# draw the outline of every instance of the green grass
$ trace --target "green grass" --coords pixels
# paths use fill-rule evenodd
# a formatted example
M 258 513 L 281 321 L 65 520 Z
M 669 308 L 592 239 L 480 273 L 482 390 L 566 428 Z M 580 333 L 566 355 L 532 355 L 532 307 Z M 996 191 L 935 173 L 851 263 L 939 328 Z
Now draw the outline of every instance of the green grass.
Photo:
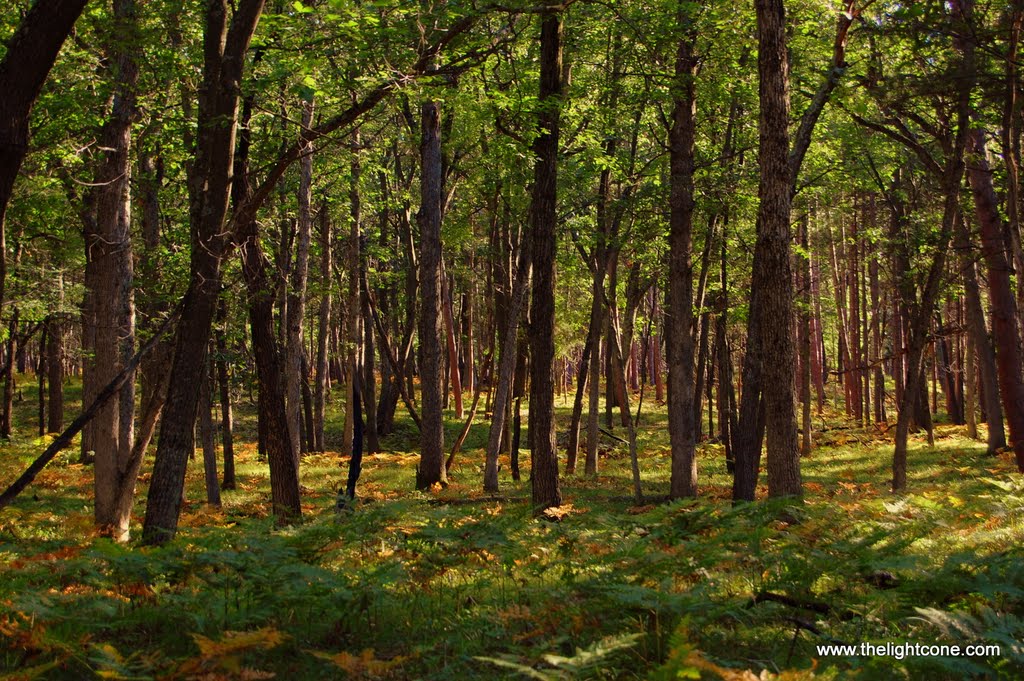
M 347 475 L 344 457 L 332 453 L 307 458 L 301 470 L 306 514 L 300 526 L 274 531 L 268 517 L 268 473 L 250 444 L 239 446 L 238 490 L 224 492 L 223 510 L 205 507 L 201 459 L 190 464 L 183 528 L 173 545 L 157 549 L 115 545 L 91 532 L 91 473 L 71 451 L 53 463 L 0 519 L 0 673 L 16 678 L 268 678 L 289 679 L 366 678 L 753 678 L 763 670 L 790 678 L 919 679 L 1020 678 L 1024 671 L 1024 568 L 1021 551 L 1024 486 L 1007 456 L 989 457 L 957 427 L 940 426 L 935 449 L 915 439 L 910 455 L 910 492 L 896 497 L 887 491 L 892 444 L 873 430 L 828 430 L 802 466 L 808 496 L 798 508 L 766 501 L 732 508 L 721 446 L 707 443 L 700 448 L 701 499 L 635 507 L 625 446 L 607 452 L 598 478 L 572 477 L 561 482 L 570 511 L 559 523 L 533 519 L 529 505 L 528 451 L 523 451 L 524 481 L 512 483 L 502 462 L 502 502 L 443 503 L 480 497 L 486 422 L 479 419 L 460 454 L 448 488 L 434 495 L 414 492 L 415 432 L 400 413 L 400 431 L 383 442 L 387 452 L 365 460 L 358 505 L 340 516 L 332 512 L 335 494 Z M 1002 655 L 985 658 L 831 658 L 818 656 L 814 644 L 831 642 L 997 643 Z M 667 495 L 669 460 L 664 408 L 646 401 L 640 440 L 645 495 Z M 0 449 L 1 479 L 10 481 L 42 448 L 27 434 Z M 762 592 L 827 605 L 827 613 L 752 598 Z M 18 422 L 32 423 L 31 392 L 27 387 Z M 252 415 L 242 405 L 240 434 L 253 433 Z M 330 430 L 338 447 L 341 415 L 335 410 Z M 138 495 L 136 523 L 144 512 L 145 474 Z M 569 403 L 559 402 L 559 422 L 567 423 Z M 447 436 L 453 441 L 461 425 L 451 418 Z M 891 584 L 878 584 L 883 570 L 896 580 Z

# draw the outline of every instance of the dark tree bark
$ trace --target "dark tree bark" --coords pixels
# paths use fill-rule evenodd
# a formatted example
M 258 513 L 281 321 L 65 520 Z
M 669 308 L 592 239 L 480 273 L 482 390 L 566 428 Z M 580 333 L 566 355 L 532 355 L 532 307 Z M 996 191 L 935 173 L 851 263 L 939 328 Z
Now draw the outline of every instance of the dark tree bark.
M 760 141 L 760 160 L 759 207 L 751 295 L 751 313 L 748 325 L 748 350 L 744 359 L 743 386 L 739 431 L 735 440 L 736 472 L 734 483 L 734 499 L 753 500 L 758 474 L 760 449 L 755 427 L 759 392 L 763 395 L 768 454 L 767 457 L 769 496 L 800 496 L 802 492 L 793 393 L 792 369 L 796 360 L 793 336 L 793 294 L 789 244 L 790 236 L 789 224 L 793 177 L 797 169 L 790 165 L 788 129 L 789 91 L 784 8 L 781 0 L 757 0 L 759 57 Z
M 278 524 L 285 524 L 300 517 L 301 511 L 298 471 L 295 463 L 297 455 L 292 449 L 292 441 L 286 407 L 283 361 L 274 332 L 274 288 L 269 271 L 270 263 L 260 247 L 256 233 L 256 224 L 243 232 L 244 240 L 240 245 L 243 275 L 246 281 L 249 300 L 249 316 L 259 389 L 258 420 L 263 424 L 264 445 L 270 469 L 272 501 L 272 508 Z
M 437 102 L 427 101 L 421 106 L 421 206 L 418 216 L 421 236 L 419 263 L 421 299 L 422 305 L 420 320 L 420 361 L 422 398 L 421 419 L 421 453 L 416 479 L 416 489 L 430 489 L 433 484 L 447 485 L 447 477 L 444 468 L 444 446 L 442 348 L 442 301 L 441 240 L 442 163 L 440 129 L 440 110 Z
M 530 312 L 529 340 L 531 361 L 529 419 L 529 430 L 531 441 L 531 467 L 532 501 L 535 514 L 562 504 L 559 485 L 553 397 L 555 303 L 554 289 L 557 212 L 557 164 L 562 86 L 562 17 L 558 11 L 547 11 L 542 16 L 541 33 L 540 88 L 538 106 L 539 133 L 532 148 L 536 158 L 530 216 L 532 235 L 533 288 Z
M 40 341 L 40 352 L 35 367 L 37 380 L 38 412 L 38 433 L 39 437 L 43 437 L 46 433 L 45 425 L 45 394 L 46 388 L 45 384 L 47 371 L 46 366 L 47 356 L 45 350 L 45 346 L 47 342 L 48 330 L 48 319 L 44 324 L 42 330 L 42 335 Z
M 176 533 L 187 461 L 194 445 L 192 430 L 198 404 L 197 386 L 205 360 L 220 286 L 222 260 L 230 242 L 224 228 L 234 171 L 235 134 L 238 110 L 238 95 L 246 51 L 263 9 L 264 0 L 240 0 L 229 24 L 227 0 L 207 0 L 205 16 L 203 95 L 199 103 L 199 120 L 195 159 L 189 175 L 191 245 L 190 284 L 184 298 L 180 324 L 177 332 L 167 400 L 151 482 L 142 539 L 150 545 L 170 541 Z
M 464 417 L 463 396 L 463 390 L 458 358 L 459 354 L 456 342 L 456 333 L 453 310 L 454 301 L 449 279 L 442 262 L 442 314 L 444 322 L 444 331 L 448 362 L 448 373 L 454 405 L 455 417 L 460 420 Z
M 670 497 L 674 499 L 697 496 L 696 426 L 693 324 L 693 274 L 691 260 L 693 214 L 694 206 L 694 151 L 696 127 L 696 108 L 695 83 L 698 61 L 695 51 L 696 30 L 691 17 L 681 10 L 677 22 L 684 35 L 679 40 L 675 65 L 676 93 L 669 136 L 670 166 L 670 223 L 666 317 L 668 377 L 668 425 L 672 455 Z

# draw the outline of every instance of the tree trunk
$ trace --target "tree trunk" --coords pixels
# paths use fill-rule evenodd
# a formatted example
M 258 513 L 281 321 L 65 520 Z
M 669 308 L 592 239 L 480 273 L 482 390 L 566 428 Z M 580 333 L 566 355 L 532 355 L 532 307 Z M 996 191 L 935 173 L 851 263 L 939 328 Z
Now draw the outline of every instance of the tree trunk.
M 330 287 L 332 263 L 332 230 L 327 204 L 323 203 L 320 208 L 319 220 L 320 226 L 320 278 L 321 296 L 318 319 L 317 347 L 314 395 L 313 451 L 325 452 L 324 432 L 327 388 L 329 379 L 328 356 L 328 345 L 330 329 L 332 300 Z
M 221 506 L 220 488 L 218 478 L 214 427 L 212 415 L 212 384 L 211 375 L 213 371 L 213 367 L 207 366 L 200 388 L 199 415 L 197 426 L 200 432 L 200 438 L 203 454 L 205 484 L 208 504 L 217 507 Z
M 220 488 L 227 490 L 235 489 L 236 485 L 233 440 L 233 412 L 228 367 L 228 362 L 226 337 L 227 309 L 223 294 L 218 302 L 217 325 L 215 332 L 216 366 L 221 414 L 221 431 L 224 466 L 223 481 Z
M 364 429 L 365 451 L 371 454 L 381 451 L 377 420 L 375 359 L 375 351 L 372 315 L 370 308 L 366 255 L 360 261 L 360 281 L 361 323 L 363 330 L 362 357 L 360 363 L 362 374 L 360 382 L 360 402 L 365 408 L 365 424 Z
M 971 241 L 965 220 L 961 219 L 957 224 L 957 247 L 960 254 L 960 263 L 963 274 L 965 314 L 969 338 L 978 358 L 977 365 L 985 407 L 988 435 L 987 442 L 988 454 L 995 455 L 1001 448 L 1006 446 L 1005 432 L 999 395 L 999 387 L 995 353 L 988 330 L 982 305 L 975 260 L 970 245 Z
M 585 465 L 585 473 L 589 476 L 597 476 L 599 463 L 599 449 L 600 431 L 599 420 L 600 412 L 599 407 L 600 393 L 601 339 L 599 331 L 595 331 L 596 337 L 595 343 L 590 360 L 590 385 L 588 403 L 587 445 Z M 599 316 L 593 321 L 595 329 L 599 329 L 604 322 L 604 316 L 599 307 Z
M 692 17 L 682 9 L 677 18 L 678 27 L 685 33 L 678 43 L 675 66 L 676 92 L 669 138 L 670 164 L 670 224 L 668 266 L 668 286 L 666 300 L 666 351 L 668 366 L 668 427 L 671 446 L 671 466 L 670 497 L 674 499 L 697 496 L 696 424 L 693 323 L 693 276 L 691 258 L 694 199 L 694 151 L 696 128 L 696 108 L 695 83 L 698 61 L 694 47 L 696 32 Z
M 295 458 L 295 466 L 298 471 L 300 455 L 304 449 L 300 436 L 302 415 L 302 386 L 305 379 L 304 370 L 305 362 L 304 330 L 309 254 L 312 229 L 312 219 L 310 202 L 312 181 L 312 144 L 308 139 L 302 139 L 302 155 L 299 162 L 299 184 L 297 198 L 297 231 L 295 241 L 295 256 L 291 267 L 287 306 L 287 342 L 285 356 L 286 405 L 291 441 L 291 448 Z M 313 101 L 303 101 L 301 127 L 305 131 L 312 126 L 314 106 Z
M 800 496 L 802 492 L 793 393 L 792 369 L 796 360 L 793 338 L 793 297 L 789 245 L 789 231 L 792 173 L 788 156 L 789 89 L 783 0 L 757 0 L 760 119 L 760 160 L 759 207 L 751 293 L 751 315 L 748 327 L 748 349 L 744 361 L 741 421 L 735 444 L 737 471 L 734 486 L 734 499 L 753 500 L 760 458 L 759 441 L 755 434 L 758 394 L 763 394 L 768 454 L 768 484 L 770 496 Z
M 92 311 L 95 328 L 95 344 L 91 379 L 96 390 L 118 374 L 135 352 L 135 315 L 133 289 L 134 270 L 131 239 L 131 208 L 129 183 L 131 176 L 131 126 L 136 113 L 136 85 L 138 81 L 138 68 L 134 56 L 137 38 L 134 0 L 115 0 L 114 19 L 118 26 L 118 43 L 110 47 L 115 66 L 113 74 L 115 85 L 112 110 L 100 134 L 104 155 L 97 168 L 88 201 L 95 206 L 95 231 L 85 235 L 89 257 L 87 265 L 95 271 L 85 278 L 96 287 L 92 291 Z M 130 508 L 119 508 L 118 501 L 122 488 L 134 488 L 135 480 L 123 478 L 133 448 L 135 395 L 134 380 L 127 380 L 118 398 L 101 410 L 94 421 L 95 476 L 95 521 L 102 531 L 123 542 L 129 538 Z
M 532 148 L 536 158 L 530 216 L 533 233 L 532 244 L 533 286 L 530 314 L 529 344 L 531 361 L 530 382 L 529 427 L 531 443 L 531 466 L 532 500 L 535 515 L 547 508 L 561 506 L 562 500 L 559 486 L 553 396 L 555 305 L 554 290 L 557 213 L 557 164 L 562 86 L 562 17 L 559 11 L 546 11 L 542 16 L 541 30 L 540 87 L 538 103 L 538 135 Z
M 200 100 L 196 157 L 189 176 L 191 241 L 190 284 L 185 296 L 176 338 L 166 408 L 163 415 L 143 530 L 143 541 L 149 545 L 168 542 L 176 533 L 188 456 L 193 449 L 192 425 L 195 420 L 198 402 L 197 386 L 206 357 L 216 303 L 220 290 L 221 262 L 228 245 L 228 235 L 224 234 L 225 218 L 234 175 L 235 132 L 237 127 L 238 95 L 245 55 L 263 8 L 264 0 L 240 0 L 228 26 L 227 0 L 210 0 L 205 8 L 203 96 Z
M 455 337 L 456 333 L 453 310 L 454 296 L 451 290 L 449 278 L 445 270 L 442 259 L 442 313 L 444 321 L 444 328 L 448 362 L 448 372 L 456 419 L 462 419 L 464 415 L 462 385 L 458 359 L 459 355 Z
M 46 360 L 48 389 L 47 402 L 47 432 L 58 433 L 63 430 L 64 412 L 64 394 L 63 390 L 64 372 L 64 346 L 65 324 L 63 317 L 57 314 L 48 316 L 47 325 Z
M 1002 237 L 1003 231 L 985 147 L 985 130 L 973 129 L 970 133 L 970 152 L 973 156 L 967 172 L 973 195 L 976 215 L 981 230 L 982 252 L 987 267 L 992 316 L 993 335 L 1000 392 L 1018 469 L 1024 473 L 1024 385 L 1017 311 L 1010 280 L 1010 265 L 1006 257 Z
M 435 484 L 447 485 L 447 478 L 444 468 L 444 444 L 442 352 L 442 301 L 441 238 L 442 166 L 439 103 L 427 100 L 421 107 L 421 207 L 418 215 L 421 239 L 419 260 L 422 309 L 420 319 L 420 368 L 422 399 L 421 414 L 421 455 L 416 477 L 416 489 L 429 489 Z
M 295 464 L 297 455 L 293 450 L 286 401 L 283 361 L 274 332 L 274 290 L 268 270 L 270 264 L 259 245 L 254 222 L 241 234 L 245 238 L 240 245 L 243 273 L 248 291 L 249 315 L 259 392 L 258 407 L 258 420 L 262 423 L 266 454 L 270 469 L 272 508 L 278 524 L 286 524 L 301 517 L 301 509 L 298 470 Z
M 17 351 L 17 333 L 20 311 L 18 305 L 12 307 L 11 319 L 9 323 L 5 362 L 4 363 L 4 382 L 2 414 L 0 414 L 0 437 L 7 439 L 11 438 L 13 431 L 12 419 L 13 415 L 13 403 L 16 379 L 15 374 L 15 363 L 14 358 Z
M 800 224 L 800 243 L 803 253 L 798 256 L 800 263 L 800 293 L 801 303 L 798 321 L 798 344 L 800 356 L 800 373 L 799 378 L 802 423 L 801 456 L 809 456 L 812 450 L 811 381 L 811 319 L 812 315 L 810 291 L 810 279 L 811 275 L 809 241 L 809 219 L 805 214 Z
M 513 395 L 513 382 L 519 351 L 518 339 L 520 322 L 526 303 L 530 286 L 531 271 L 529 239 L 524 236 L 520 249 L 509 306 L 506 317 L 506 325 L 502 336 L 501 357 L 496 387 L 486 454 L 484 478 L 484 491 L 493 493 L 498 491 L 498 460 L 501 444 L 505 433 L 510 402 Z

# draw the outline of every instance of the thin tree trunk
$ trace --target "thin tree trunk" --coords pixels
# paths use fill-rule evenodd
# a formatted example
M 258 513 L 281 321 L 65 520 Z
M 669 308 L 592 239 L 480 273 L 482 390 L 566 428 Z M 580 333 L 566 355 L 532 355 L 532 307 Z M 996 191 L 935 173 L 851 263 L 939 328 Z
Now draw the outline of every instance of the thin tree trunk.
M 299 184 L 297 196 L 297 231 L 295 241 L 295 254 L 291 269 L 287 298 L 287 341 L 285 355 L 286 404 L 292 448 L 297 471 L 299 466 L 300 456 L 304 449 L 300 436 L 302 416 L 302 385 L 304 381 L 305 350 L 303 325 L 305 320 L 306 294 L 310 245 L 312 232 L 311 197 L 312 175 L 312 144 L 302 133 L 311 127 L 313 122 L 314 102 L 305 100 L 302 104 L 301 135 L 301 157 L 299 163 Z
M 462 386 L 461 377 L 459 369 L 459 353 L 455 338 L 456 334 L 453 311 L 454 295 L 451 290 L 450 281 L 442 260 L 442 310 L 448 361 L 448 372 L 452 397 L 454 402 L 455 417 L 461 420 L 464 416 Z
M 812 315 L 810 289 L 811 274 L 809 240 L 809 218 L 806 214 L 800 222 L 800 244 L 803 252 L 800 256 L 800 292 L 801 304 L 798 321 L 798 344 L 800 356 L 800 394 L 802 423 L 801 456 L 809 456 L 812 450 L 811 381 L 811 319 Z
M 47 322 L 48 326 L 47 341 L 45 350 L 47 358 L 46 362 L 48 387 L 47 402 L 47 432 L 58 433 L 63 430 L 64 410 L 64 394 L 63 390 L 64 372 L 64 342 L 65 326 L 64 319 L 59 315 L 50 315 Z
M 208 504 L 217 507 L 221 507 L 221 501 L 217 467 L 215 438 L 212 414 L 212 384 L 211 375 L 213 371 L 213 367 L 207 366 L 200 388 L 200 393 L 198 427 L 200 432 L 200 439 L 203 452 L 204 472 L 207 500 Z
M 11 438 L 13 431 L 12 417 L 13 413 L 13 401 L 16 384 L 14 357 L 17 351 L 17 332 L 20 311 L 18 305 L 13 305 L 8 330 L 8 335 L 4 368 L 4 382 L 2 415 L 0 413 L 0 437 L 7 439 Z
M 326 452 L 324 436 L 327 388 L 329 379 L 328 354 L 328 344 L 330 331 L 332 298 L 330 289 L 332 262 L 332 232 L 329 212 L 326 203 L 321 204 L 319 217 L 320 231 L 320 284 L 322 292 L 319 310 L 314 398 L 313 451 Z
M 498 460 L 501 444 L 505 433 L 509 406 L 513 393 L 513 381 L 519 352 L 518 341 L 520 321 L 525 308 L 530 286 L 531 270 L 529 241 L 525 234 L 521 243 L 506 321 L 501 349 L 501 357 L 492 412 L 492 418 L 486 453 L 484 480 L 484 491 L 493 493 L 498 491 Z
M 218 303 L 217 322 L 215 329 L 216 367 L 221 415 L 221 430 L 224 467 L 223 481 L 221 485 L 221 489 L 228 490 L 235 489 L 236 485 L 233 440 L 233 412 L 227 359 L 226 326 L 227 311 L 225 299 L 222 295 Z

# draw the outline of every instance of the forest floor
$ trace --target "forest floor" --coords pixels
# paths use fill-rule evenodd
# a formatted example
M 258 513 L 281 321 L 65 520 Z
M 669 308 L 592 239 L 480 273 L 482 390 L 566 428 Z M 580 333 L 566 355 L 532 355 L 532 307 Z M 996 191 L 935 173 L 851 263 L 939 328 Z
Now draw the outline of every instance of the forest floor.
M 833 415 L 815 422 L 826 427 L 803 466 L 806 497 L 798 508 L 765 501 L 733 508 L 721 445 L 705 443 L 700 449 L 701 497 L 665 504 L 669 461 L 664 409 L 647 405 L 639 440 L 646 504 L 632 499 L 628 449 L 619 443 L 602 455 L 600 476 L 563 478 L 564 505 L 553 517 L 534 519 L 529 506 L 528 451 L 523 452 L 524 481 L 513 482 L 503 459 L 501 500 L 487 500 L 480 491 L 486 422 L 478 421 L 452 471 L 452 485 L 434 493 L 414 492 L 415 432 L 407 422 L 383 442 L 387 452 L 366 456 L 356 507 L 336 514 L 335 495 L 347 476 L 347 458 L 334 453 L 305 457 L 302 468 L 305 519 L 295 527 L 275 531 L 268 516 L 268 472 L 250 443 L 237 446 L 239 489 L 224 492 L 222 509 L 206 507 L 200 454 L 189 468 L 187 498 L 178 539 L 166 548 L 121 547 L 94 535 L 91 512 L 91 469 L 77 463 L 77 451 L 62 453 L 12 506 L 0 512 L 0 678 L 109 679 L 590 678 L 859 679 L 1024 678 L 1024 484 L 1006 453 L 992 458 L 959 427 L 939 426 L 934 449 L 915 438 L 911 451 L 909 493 L 895 496 L 888 492 L 892 444 L 883 432 L 851 428 Z M 1000 645 L 998 656 L 826 655 L 816 645 L 862 643 Z M 47 439 L 23 434 L 0 448 L 0 483 L 7 484 L 39 453 Z M 32 395 L 26 392 L 20 423 L 32 423 Z M 148 473 L 143 474 L 136 510 L 141 523 Z M 454 441 L 461 424 L 449 421 L 448 442 Z M 253 428 L 243 409 L 242 441 Z M 341 423 L 331 422 L 336 444 Z

